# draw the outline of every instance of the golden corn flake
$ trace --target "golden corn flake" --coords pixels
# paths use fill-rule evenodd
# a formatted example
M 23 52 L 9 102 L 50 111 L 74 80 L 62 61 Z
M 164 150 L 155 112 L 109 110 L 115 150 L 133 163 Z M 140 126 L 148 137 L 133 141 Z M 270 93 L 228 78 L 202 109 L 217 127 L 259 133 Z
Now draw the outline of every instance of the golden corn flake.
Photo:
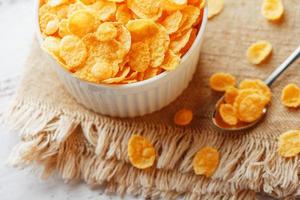
M 257 94 L 263 97 L 259 91 L 255 89 L 239 89 L 238 95 L 235 98 L 234 102 L 234 106 L 237 107 L 241 102 L 243 100 L 248 96 L 253 94 Z
M 90 33 L 83 37 L 83 41 L 88 49 L 89 56 L 94 58 L 92 59 L 101 59 L 109 61 L 119 62 L 120 63 L 122 62 L 125 55 L 123 50 L 120 48 L 120 44 L 117 40 L 112 40 L 104 42 L 99 41 L 94 33 Z
M 58 6 L 50 9 L 51 13 L 52 12 L 61 20 L 66 18 L 68 14 L 68 6 L 67 4 L 63 4 L 63 5 Z
M 152 144 L 145 138 L 139 135 L 132 135 L 129 140 L 128 145 L 128 154 L 129 160 L 134 167 L 141 169 L 145 169 L 150 167 L 154 164 L 156 157 L 156 152 Z
M 180 52 L 187 44 L 189 41 L 192 31 L 192 29 L 190 29 L 186 31 L 181 35 L 179 37 L 171 38 L 170 49 L 176 53 Z
M 236 80 L 235 77 L 228 73 L 224 73 L 220 72 L 218 73 L 216 73 L 211 76 L 209 82 L 210 82 L 210 86 L 213 90 L 220 91 L 226 91 L 227 88 L 230 87 L 234 86 L 236 84 Z
M 240 89 L 251 89 L 256 90 L 262 94 L 265 98 L 265 104 L 268 104 L 270 102 L 271 98 L 272 95 L 269 87 L 262 81 L 258 79 L 246 79 L 242 81 L 239 86 Z
M 81 10 L 74 12 L 70 17 L 68 21 L 68 27 L 70 31 L 71 32 L 76 35 L 80 37 L 84 36 L 85 35 L 90 32 L 94 31 L 95 27 L 95 19 L 94 15 L 89 12 L 85 10 Z
M 261 95 L 257 94 L 251 94 L 242 99 L 238 105 L 237 103 L 237 116 L 239 120 L 245 122 L 249 122 L 247 123 L 253 122 L 257 120 L 262 116 L 264 108 L 265 108 L 264 98 Z
M 131 45 L 131 35 L 129 31 L 125 26 L 125 25 L 122 24 L 117 22 L 114 22 L 114 24 L 117 29 L 117 35 L 116 39 L 120 44 L 124 50 L 125 52 L 123 53 L 128 53 L 130 49 Z
M 267 19 L 271 21 L 275 21 L 279 19 L 283 16 L 284 10 L 283 5 L 281 0 L 263 0 L 262 6 L 261 9 L 262 15 Z
M 42 4 L 39 9 L 38 11 L 39 21 L 41 24 L 41 19 L 40 19 L 43 15 L 47 14 L 51 14 L 50 10 L 50 6 L 49 6 L 46 4 Z
M 247 53 L 247 58 L 250 63 L 255 64 L 259 64 L 261 63 L 271 54 L 272 50 L 272 46 L 269 42 L 265 41 L 259 41 L 255 43 L 254 43 L 248 48 Z
M 179 11 L 177 11 L 173 13 L 165 18 L 161 23 L 165 28 L 168 34 L 170 34 L 176 32 L 178 30 L 181 23 L 182 17 L 182 13 Z
M 147 43 L 139 42 L 132 44 L 131 50 L 129 54 L 129 64 L 132 70 L 139 72 L 143 72 L 146 71 L 150 64 L 150 52 L 149 47 Z
M 288 107 L 291 107 L 296 108 L 300 106 L 300 88 L 295 84 L 288 84 L 283 88 L 281 96 L 281 100 L 282 104 Z
M 133 15 L 130 9 L 124 4 L 120 5 L 117 9 L 116 14 L 116 20 L 119 22 L 123 24 L 127 24 L 128 21 L 132 19 L 133 19 Z
M 191 122 L 193 118 L 193 112 L 191 110 L 187 109 L 183 108 L 185 109 L 181 109 L 177 111 L 174 117 L 174 123 L 177 125 L 181 126 L 185 126 L 191 123 Z
M 62 38 L 67 35 L 70 35 L 71 33 L 69 30 L 68 24 L 68 20 L 66 19 L 62 19 L 64 20 L 61 20 L 59 24 L 59 28 L 58 33 L 61 38 Z
M 226 124 L 232 125 L 236 125 L 238 123 L 237 114 L 236 108 L 233 105 L 229 104 L 222 104 L 219 109 L 219 112 L 222 119 Z
M 185 8 L 185 7 L 187 4 L 187 0 L 164 0 L 163 2 L 163 6 L 164 10 L 170 11 L 174 11 L 179 10 Z
M 130 67 L 126 66 L 125 66 L 122 71 L 119 72 L 116 76 L 117 77 L 107 79 L 102 82 L 108 84 L 119 83 L 125 80 L 127 75 L 128 75 L 130 71 Z
M 170 43 L 170 39 L 165 28 L 163 26 L 159 25 L 158 26 L 158 31 L 157 33 L 152 35 L 151 37 L 146 40 L 146 43 L 148 43 L 150 50 L 151 61 L 150 66 L 156 68 L 154 67 L 158 67 L 163 63 L 165 55 Z
M 132 10 L 132 12 L 136 14 L 139 18 L 144 19 L 148 19 L 155 20 L 159 19 L 162 14 L 161 0 L 127 0 L 127 4 L 128 8 Z
M 194 158 L 192 163 L 194 171 L 195 174 L 200 175 L 205 175 L 206 177 L 210 177 L 213 175 L 217 168 L 219 164 L 220 156 L 218 150 L 212 147 L 204 147 L 197 152 Z
M 225 92 L 224 99 L 225 97 L 225 102 L 229 104 L 232 104 L 233 105 L 235 101 L 235 100 L 239 93 L 239 89 L 235 88 L 237 87 L 231 86 L 229 87 L 227 87 Z
M 109 41 L 113 39 L 117 36 L 117 29 L 114 24 L 113 22 L 105 22 L 101 24 L 98 28 L 96 32 L 96 36 L 99 41 Z
M 262 116 L 264 108 L 265 108 L 266 104 L 267 104 L 266 99 L 258 90 L 254 89 L 242 89 L 238 91 L 240 92 L 239 93 L 235 100 L 234 105 L 237 111 L 237 116 L 240 121 L 247 122 L 249 123 L 257 120 Z
M 153 34 L 157 34 L 155 33 L 159 32 L 159 27 L 156 23 L 151 20 L 147 19 L 137 19 L 135 20 L 130 20 L 127 24 L 126 26 L 129 31 L 130 31 L 133 42 L 138 41 L 144 40 L 149 37 L 149 33 Z
M 60 40 L 61 42 L 60 38 L 52 37 L 53 36 L 49 36 L 45 38 L 42 44 L 42 48 L 47 52 L 63 67 L 68 70 L 71 70 L 70 67 L 66 66 L 66 65 L 62 59 L 63 58 L 60 58 L 59 52 Z
M 95 77 L 100 81 L 107 79 L 112 77 L 112 63 L 109 63 L 103 60 L 99 60 L 99 61 L 95 63 L 95 64 L 92 68 L 91 72 L 93 75 Z
M 54 19 L 48 22 L 45 29 L 44 33 L 47 35 L 52 35 L 58 31 L 59 27 L 59 22 L 57 18 L 55 19 Z
M 99 60 L 101 61 L 102 59 L 96 59 L 95 57 L 91 56 L 89 56 L 86 60 L 84 67 L 79 68 L 74 72 L 74 76 L 80 79 L 87 81 L 96 83 L 100 83 L 100 82 L 92 73 L 92 69 L 93 67 L 98 61 Z
M 181 11 L 182 15 L 183 15 L 180 27 L 180 31 L 184 31 L 188 29 L 192 28 L 192 27 L 197 21 L 199 17 L 200 13 L 200 9 L 194 6 L 188 5 L 190 6 L 187 6 L 183 9 Z
M 75 68 L 83 64 L 86 59 L 87 55 L 87 50 L 85 45 L 81 39 L 75 36 L 68 35 L 63 38 L 62 39 L 60 43 L 59 52 L 60 57 L 65 61 L 66 65 L 70 67 L 71 68 Z
M 208 12 L 208 19 L 209 19 L 217 15 L 223 10 L 224 4 L 224 0 L 207 0 Z
M 185 55 L 187 53 L 194 43 L 195 40 L 197 36 L 198 30 L 194 28 L 192 28 L 189 38 L 189 39 L 185 46 L 180 50 L 180 54 L 183 55 Z
M 104 58 L 97 58 L 93 56 L 89 56 L 86 61 L 85 65 L 77 70 L 74 74 L 77 77 L 84 80 L 92 82 L 100 83 L 104 83 L 109 81 L 110 79 L 115 77 L 121 70 L 118 62 L 102 59 Z M 110 69 L 105 69 L 105 67 L 109 68 Z M 96 64 L 101 64 L 101 66 L 99 65 Z
M 85 44 L 88 50 L 92 52 L 88 52 L 90 53 L 93 53 L 94 47 L 95 49 L 97 45 L 98 46 L 101 42 L 102 41 L 99 41 L 95 33 L 88 33 L 90 34 L 86 34 L 82 39 L 82 40 Z
M 80 10 L 84 10 L 88 8 L 85 4 L 80 1 L 78 1 L 73 4 L 71 4 L 68 6 L 67 15 L 69 17 L 75 13 L 75 12 Z
M 49 36 L 51 37 L 46 37 L 43 42 L 43 48 L 44 48 L 48 51 L 56 56 L 59 56 L 59 51 L 60 39 L 55 37 L 53 37 Z
M 180 61 L 180 56 L 176 55 L 172 50 L 168 50 L 166 54 L 163 62 L 161 66 L 161 68 L 167 71 L 171 71 L 175 69 L 179 65 Z
M 59 21 L 58 20 L 58 19 L 56 15 L 45 13 L 47 14 L 42 15 L 39 20 L 39 22 L 40 28 L 42 33 L 49 35 L 53 34 L 54 33 L 48 34 L 45 32 L 50 30 L 46 30 L 52 27 L 51 26 L 51 22 L 52 24 Z M 48 27 L 49 21 L 50 23 L 50 27 Z M 56 30 L 55 31 L 56 33 Z
M 300 152 L 300 131 L 298 130 L 290 130 L 280 135 L 278 139 L 278 150 L 279 154 L 283 157 L 290 157 L 297 156 Z
M 114 16 L 116 11 L 117 7 L 115 2 L 111 2 L 103 0 L 98 0 L 93 4 L 89 6 L 90 11 L 92 11 L 99 20 L 103 21 L 107 21 L 113 19 Z

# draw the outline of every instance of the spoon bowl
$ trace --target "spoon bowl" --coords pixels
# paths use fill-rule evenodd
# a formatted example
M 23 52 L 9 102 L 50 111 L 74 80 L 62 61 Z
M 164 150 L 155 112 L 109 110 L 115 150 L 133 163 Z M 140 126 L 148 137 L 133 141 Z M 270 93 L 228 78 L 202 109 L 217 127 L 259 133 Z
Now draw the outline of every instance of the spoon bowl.
M 220 116 L 219 109 L 221 105 L 221 104 L 225 103 L 224 96 L 222 96 L 218 101 L 215 106 L 214 112 L 212 114 L 212 121 L 215 127 L 216 127 L 220 130 L 225 131 L 238 131 L 251 128 L 252 127 L 259 123 L 264 117 L 266 114 L 268 110 L 268 108 L 267 106 L 263 109 L 261 117 L 253 122 L 249 123 L 239 121 L 236 125 L 230 125 L 223 121 L 222 117 Z

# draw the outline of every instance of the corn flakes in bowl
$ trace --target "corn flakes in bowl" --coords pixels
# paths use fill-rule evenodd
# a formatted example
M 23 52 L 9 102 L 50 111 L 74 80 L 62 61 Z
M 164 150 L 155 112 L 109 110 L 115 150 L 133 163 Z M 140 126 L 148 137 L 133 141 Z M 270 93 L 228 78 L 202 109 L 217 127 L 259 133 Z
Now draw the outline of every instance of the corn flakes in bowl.
M 53 67 L 65 87 L 79 103 L 94 111 L 105 115 L 123 117 L 130 117 L 141 116 L 159 110 L 177 98 L 188 85 L 196 69 L 207 18 L 207 10 L 202 1 L 170 0 L 41 0 L 37 2 L 37 12 L 36 17 L 38 38 L 42 48 L 46 52 Z

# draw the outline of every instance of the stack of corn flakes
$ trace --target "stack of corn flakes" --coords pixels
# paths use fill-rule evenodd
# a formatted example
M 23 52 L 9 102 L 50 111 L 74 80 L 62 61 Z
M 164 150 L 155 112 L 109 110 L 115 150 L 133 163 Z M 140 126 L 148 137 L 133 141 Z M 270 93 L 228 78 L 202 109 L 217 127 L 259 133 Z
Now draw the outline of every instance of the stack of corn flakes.
M 166 71 L 174 70 L 179 64 L 181 59 L 191 47 L 196 37 L 202 21 L 204 2 L 203 0 L 111 0 L 43 0 L 40 2 L 39 15 L 39 23 L 41 32 L 44 39 L 43 47 L 66 69 L 80 79 L 95 83 L 118 84 L 122 84 L 131 83 L 147 79 Z

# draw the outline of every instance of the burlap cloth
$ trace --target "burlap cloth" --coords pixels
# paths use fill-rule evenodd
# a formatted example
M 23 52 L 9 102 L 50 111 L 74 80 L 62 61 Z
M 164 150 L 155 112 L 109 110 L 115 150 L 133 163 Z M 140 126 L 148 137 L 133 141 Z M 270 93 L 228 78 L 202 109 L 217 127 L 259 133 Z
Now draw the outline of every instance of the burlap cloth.
M 11 156 L 11 162 L 17 166 L 40 165 L 44 167 L 44 177 L 50 176 L 55 170 L 64 180 L 71 181 L 81 179 L 92 185 L 104 185 L 107 191 L 121 194 L 128 193 L 154 199 L 161 198 L 175 198 L 181 195 L 188 199 L 238 199 L 255 198 L 255 192 L 265 192 L 279 197 L 292 196 L 300 193 L 299 171 L 300 161 L 299 156 L 289 159 L 282 159 L 276 151 L 278 135 L 287 130 L 300 128 L 300 110 L 288 110 L 280 104 L 280 95 L 282 87 L 286 84 L 292 82 L 300 84 L 300 62 L 298 61 L 275 82 L 272 88 L 274 94 L 269 112 L 264 122 L 259 124 L 255 129 L 240 133 L 221 133 L 212 128 L 209 117 L 214 104 L 220 95 L 210 90 L 208 86 L 208 78 L 213 72 L 220 71 L 229 72 L 237 76 L 239 80 L 246 78 L 264 78 L 290 54 L 300 43 L 300 0 L 289 0 L 284 2 L 286 12 L 282 23 L 276 24 L 267 22 L 260 13 L 260 0 L 243 1 L 227 0 L 225 9 L 220 15 L 209 21 L 197 72 L 189 87 L 174 103 L 158 112 L 144 117 L 132 119 L 119 119 L 99 115 L 88 110 L 76 103 L 59 82 L 48 61 L 35 40 L 32 45 L 31 54 L 27 62 L 21 83 L 7 118 L 12 127 L 21 133 L 22 143 L 15 148 Z M 129 164 L 127 154 L 127 141 L 132 134 L 141 134 L 151 140 L 159 154 L 155 166 L 147 170 L 137 170 Z M 220 165 L 211 179 L 194 175 L 191 164 L 192 158 L 197 150 L 206 145 L 217 147 L 221 154 Z M 250 43 L 264 38 L 273 44 L 274 52 L 267 64 L 252 66 L 246 62 L 245 52 Z M 191 108 L 196 113 L 192 125 L 186 128 L 175 127 L 172 122 L 175 111 L 183 107 Z

